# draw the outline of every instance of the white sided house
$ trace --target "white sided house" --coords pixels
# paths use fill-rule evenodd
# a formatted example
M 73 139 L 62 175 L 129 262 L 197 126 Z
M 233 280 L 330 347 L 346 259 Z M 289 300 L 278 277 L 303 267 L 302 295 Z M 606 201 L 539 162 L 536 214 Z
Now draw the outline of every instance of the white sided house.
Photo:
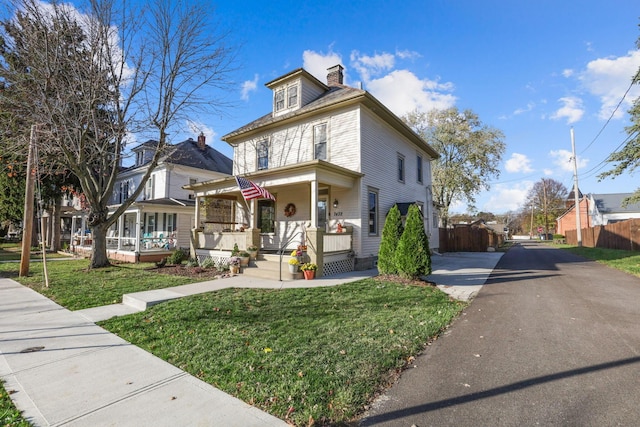
M 242 176 L 269 191 L 277 200 L 253 199 L 246 204 L 233 177 L 225 177 L 188 186 L 202 203 L 196 204 L 196 225 L 193 250 L 199 258 L 210 256 L 218 259 L 236 243 L 240 249 L 255 245 L 264 253 L 278 252 L 286 256 L 281 262 L 286 263 L 290 251 L 301 246 L 308 260 L 317 264 L 319 276 L 375 267 L 386 214 L 395 203 L 405 207 L 414 203 L 421 208 L 431 247 L 438 248 L 437 218 L 431 195 L 431 161 L 439 155 L 406 124 L 369 93 L 343 84 L 343 68 L 338 65 L 329 69 L 326 85 L 303 69 L 297 69 L 266 84 L 273 93 L 273 110 L 264 116 L 222 137 L 234 149 L 233 174 Z
M 212 179 L 228 177 L 232 170 L 232 160 L 206 144 L 205 136 L 201 134 L 196 142 L 191 138 L 180 143 L 168 146 L 137 199 L 107 232 L 107 249 L 109 258 L 127 261 L 159 261 L 176 248 L 189 248 L 191 232 L 194 222 L 195 196 L 185 186 Z M 111 211 L 113 211 L 138 188 L 156 149 L 157 141 L 151 140 L 141 144 L 132 150 L 135 156 L 135 164 L 122 170 L 118 175 L 113 194 Z M 72 245 L 76 251 L 87 251 L 91 249 L 91 235 L 84 225 L 85 221 L 84 215 L 77 215 L 72 226 Z

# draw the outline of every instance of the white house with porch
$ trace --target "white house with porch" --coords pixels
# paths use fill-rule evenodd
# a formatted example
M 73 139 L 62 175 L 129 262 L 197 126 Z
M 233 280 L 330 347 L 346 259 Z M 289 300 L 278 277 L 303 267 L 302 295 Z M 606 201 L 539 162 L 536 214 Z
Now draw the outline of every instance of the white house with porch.
M 431 162 L 439 155 L 407 125 L 367 91 L 343 85 L 343 69 L 339 64 L 328 70 L 327 83 L 323 83 L 303 69 L 297 69 L 266 84 L 273 94 L 273 110 L 266 115 L 222 137 L 233 149 L 233 174 L 245 177 L 275 195 L 276 201 L 264 199 L 245 202 L 233 177 L 223 177 L 187 186 L 196 195 L 196 227 L 193 231 L 192 250 L 198 257 L 223 258 L 236 243 L 241 250 L 251 245 L 259 246 L 262 254 L 272 252 L 286 253 L 302 245 L 311 261 L 318 265 L 318 276 L 375 267 L 385 216 L 395 203 L 416 203 L 421 209 L 432 250 L 438 247 L 437 215 L 431 196 Z
M 176 248 L 189 248 L 191 231 L 194 223 L 195 196 L 183 187 L 197 182 L 230 176 L 232 169 L 232 160 L 206 144 L 205 136 L 201 134 L 197 140 L 189 139 L 177 144 L 168 146 L 138 198 L 116 222 L 107 233 L 108 256 L 112 259 L 128 261 L 156 261 L 165 257 Z M 113 205 L 109 208 L 113 211 L 139 187 L 141 180 L 147 169 L 157 145 L 156 141 L 150 140 L 134 148 L 135 164 L 121 171 L 114 187 Z M 85 214 L 81 210 L 72 218 L 72 248 L 78 252 L 87 252 L 91 250 L 91 236 L 85 225 Z

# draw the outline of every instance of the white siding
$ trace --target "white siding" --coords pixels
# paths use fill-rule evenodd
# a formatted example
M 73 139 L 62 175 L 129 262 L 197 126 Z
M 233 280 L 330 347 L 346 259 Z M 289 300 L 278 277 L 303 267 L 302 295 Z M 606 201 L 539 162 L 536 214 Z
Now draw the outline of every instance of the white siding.
M 427 186 L 431 184 L 430 168 L 425 167 L 430 159 L 427 153 L 420 150 L 387 124 L 382 122 L 364 107 L 361 111 L 362 141 L 362 171 L 365 175 L 362 181 L 361 190 L 361 198 L 363 204 L 361 213 L 365 227 L 368 216 L 367 196 L 369 186 L 378 189 L 379 199 L 379 206 L 377 230 L 377 236 L 368 236 L 368 227 L 362 230 L 363 235 L 362 252 L 363 256 L 377 254 L 382 230 L 386 214 L 395 203 L 414 202 L 420 202 L 427 208 Z M 398 155 L 405 156 L 405 183 L 398 181 L 397 166 Z M 417 183 L 416 156 L 419 152 L 423 158 L 423 184 Z M 426 226 L 430 224 L 430 218 L 425 218 Z
M 237 147 L 234 151 L 234 173 L 241 174 L 250 173 L 257 170 L 257 147 L 259 142 L 267 140 L 269 144 L 269 169 L 313 160 L 314 153 L 313 126 L 327 123 L 327 161 L 359 172 L 359 130 L 358 121 L 359 113 L 357 107 L 350 107 L 325 114 L 316 116 L 301 124 L 291 125 L 278 128 L 268 133 L 263 133 L 244 141 L 239 142 Z

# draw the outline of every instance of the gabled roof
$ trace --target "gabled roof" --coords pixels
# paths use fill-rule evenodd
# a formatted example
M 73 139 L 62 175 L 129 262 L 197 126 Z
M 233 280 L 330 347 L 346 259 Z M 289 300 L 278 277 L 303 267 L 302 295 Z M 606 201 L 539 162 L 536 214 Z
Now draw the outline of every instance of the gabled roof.
M 158 163 L 167 163 L 185 166 L 228 174 L 232 174 L 232 160 L 220 152 L 207 145 L 202 151 L 198 146 L 198 142 L 190 138 L 189 139 L 174 145 L 167 145 L 165 149 L 166 154 L 162 155 Z M 155 150 L 158 142 L 153 140 L 149 140 L 132 149 L 135 151 L 148 147 Z M 135 165 L 125 169 L 123 171 L 133 170 L 145 166 L 146 163 L 141 165 Z
M 419 136 L 405 123 L 372 95 L 366 91 L 343 85 L 330 87 L 316 99 L 293 111 L 281 115 L 273 116 L 271 112 L 225 135 L 221 139 L 232 145 L 240 137 L 247 137 L 254 133 L 287 123 L 300 120 L 315 113 L 345 105 L 361 103 L 378 116 L 384 120 L 415 144 L 424 150 L 434 159 L 439 157 L 438 153 L 425 141 Z
M 624 198 L 631 197 L 632 193 L 614 193 L 612 194 L 592 194 L 590 195 L 593 199 L 598 210 L 602 214 L 621 213 L 640 212 L 640 203 L 629 204 L 625 207 L 622 206 Z

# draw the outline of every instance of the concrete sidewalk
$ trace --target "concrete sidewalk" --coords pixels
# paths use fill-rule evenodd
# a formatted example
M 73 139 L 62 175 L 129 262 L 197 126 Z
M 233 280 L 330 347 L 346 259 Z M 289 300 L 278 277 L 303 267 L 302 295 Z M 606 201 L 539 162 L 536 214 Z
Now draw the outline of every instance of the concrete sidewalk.
M 376 271 L 370 270 L 308 281 L 281 282 L 239 276 L 161 290 L 127 295 L 127 303 L 72 312 L 10 279 L 0 279 L 0 376 L 16 405 L 28 420 L 38 426 L 138 426 L 145 425 L 164 426 L 187 425 L 228 426 L 286 426 L 285 422 L 232 397 L 95 325 L 95 321 L 142 310 L 156 303 L 189 295 L 231 287 L 271 288 L 332 286 L 376 275 Z M 446 292 L 459 299 L 471 299 L 483 284 L 502 254 L 493 253 L 463 254 L 433 255 L 433 274 L 428 278 Z

